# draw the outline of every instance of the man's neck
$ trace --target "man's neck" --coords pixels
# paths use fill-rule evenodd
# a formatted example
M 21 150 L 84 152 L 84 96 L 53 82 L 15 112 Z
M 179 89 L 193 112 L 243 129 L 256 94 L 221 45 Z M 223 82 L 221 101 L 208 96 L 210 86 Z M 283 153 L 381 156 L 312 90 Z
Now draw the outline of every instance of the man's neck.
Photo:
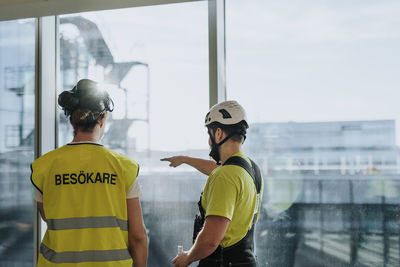
M 219 152 L 220 152 L 220 160 L 221 164 L 224 164 L 226 160 L 227 160 L 233 155 L 239 152 L 241 152 L 241 144 L 237 142 L 233 142 L 229 140 L 225 143 L 221 145 Z

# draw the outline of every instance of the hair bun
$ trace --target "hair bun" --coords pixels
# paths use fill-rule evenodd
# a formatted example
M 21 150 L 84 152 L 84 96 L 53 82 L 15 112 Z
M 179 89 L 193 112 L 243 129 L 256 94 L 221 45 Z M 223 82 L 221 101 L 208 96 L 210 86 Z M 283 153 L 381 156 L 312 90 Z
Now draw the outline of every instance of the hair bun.
M 65 91 L 61 93 L 58 98 L 58 103 L 63 109 L 66 114 L 71 114 L 74 109 L 79 105 L 79 98 L 75 97 L 73 93 L 69 91 Z

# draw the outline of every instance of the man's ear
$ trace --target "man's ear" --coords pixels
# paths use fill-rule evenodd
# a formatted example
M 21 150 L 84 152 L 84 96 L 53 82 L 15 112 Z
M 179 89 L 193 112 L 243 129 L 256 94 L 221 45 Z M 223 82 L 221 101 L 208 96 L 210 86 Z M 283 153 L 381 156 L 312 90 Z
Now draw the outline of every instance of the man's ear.
M 221 128 L 217 128 L 214 135 L 215 136 L 215 140 L 217 144 L 218 143 L 223 140 L 224 136 L 224 133 L 222 129 Z

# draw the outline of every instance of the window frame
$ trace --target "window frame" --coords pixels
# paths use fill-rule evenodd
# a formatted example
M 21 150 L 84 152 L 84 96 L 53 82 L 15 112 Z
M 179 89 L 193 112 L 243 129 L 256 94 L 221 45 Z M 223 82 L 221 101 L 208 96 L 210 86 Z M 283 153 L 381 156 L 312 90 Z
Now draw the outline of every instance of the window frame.
M 58 15 L 70 13 L 87 11 L 108 10 L 118 8 L 125 8 L 194 2 L 207 0 L 147 0 L 133 1 L 125 0 L 117 1 L 97 0 L 95 6 L 91 0 L 78 0 L 80 4 L 72 4 L 70 0 L 67 7 L 59 1 L 55 1 L 32 4 L 22 4 L 26 6 L 21 10 L 20 5 L 8 6 L 0 8 L 0 20 L 10 19 L 14 16 L 40 16 L 36 21 L 36 39 L 35 100 L 36 104 L 35 111 L 35 149 L 34 154 L 36 158 L 58 147 L 57 140 L 58 118 L 56 89 L 59 84 L 59 44 L 58 35 L 59 19 Z M 225 25 L 225 0 L 208 0 L 208 20 L 209 80 L 209 107 L 226 99 L 226 70 Z M 45 229 L 45 224 L 41 219 L 35 202 L 34 207 L 34 249 L 33 262 L 36 267 L 41 240 Z M 43 9 L 43 5 L 53 5 L 53 9 Z M 19 7 L 19 11 L 13 9 Z

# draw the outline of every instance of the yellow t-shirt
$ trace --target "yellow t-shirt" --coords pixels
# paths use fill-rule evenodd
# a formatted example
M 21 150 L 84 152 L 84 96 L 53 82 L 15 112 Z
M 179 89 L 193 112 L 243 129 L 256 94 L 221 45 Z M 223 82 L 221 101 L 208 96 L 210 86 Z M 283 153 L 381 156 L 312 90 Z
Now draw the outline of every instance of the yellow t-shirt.
M 227 165 L 216 168 L 209 177 L 203 191 L 202 200 L 201 204 L 205 212 L 205 216 L 214 215 L 221 216 L 229 219 L 230 223 L 223 239 L 220 244 L 223 247 L 228 247 L 236 243 L 242 239 L 251 228 L 255 209 L 257 204 L 256 196 L 257 192 L 252 178 L 244 168 L 234 165 Z M 239 156 L 247 160 L 251 166 L 249 159 L 243 153 L 239 152 L 231 156 Z M 260 203 L 261 202 L 263 190 L 263 180 L 261 179 Z

